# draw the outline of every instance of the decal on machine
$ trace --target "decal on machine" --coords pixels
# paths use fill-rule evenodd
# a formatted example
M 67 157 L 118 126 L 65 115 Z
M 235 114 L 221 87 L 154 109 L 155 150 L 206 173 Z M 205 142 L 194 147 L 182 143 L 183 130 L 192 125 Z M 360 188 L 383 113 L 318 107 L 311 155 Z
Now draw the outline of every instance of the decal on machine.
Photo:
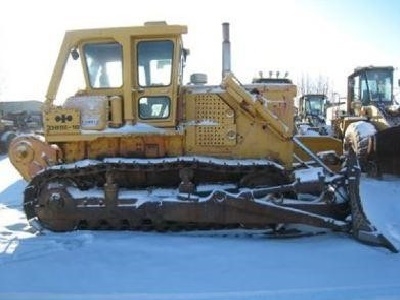
M 68 115 L 62 114 L 63 115 L 59 115 L 55 116 L 55 121 L 58 122 L 65 123 L 67 121 L 72 122 L 73 118 L 72 115 Z
M 60 110 L 56 110 L 49 114 L 47 120 L 46 124 L 46 128 L 47 134 L 59 135 L 60 134 L 77 134 L 80 129 L 80 118 L 79 111 L 74 110 L 70 109 L 62 109 Z

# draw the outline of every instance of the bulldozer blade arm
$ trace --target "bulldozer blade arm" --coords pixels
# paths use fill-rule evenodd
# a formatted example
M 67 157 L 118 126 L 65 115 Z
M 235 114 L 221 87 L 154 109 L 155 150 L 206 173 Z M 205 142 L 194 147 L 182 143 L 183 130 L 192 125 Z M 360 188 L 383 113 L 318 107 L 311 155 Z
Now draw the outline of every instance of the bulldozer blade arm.
M 347 162 L 348 166 L 347 173 L 348 171 L 348 187 L 352 220 L 352 233 L 354 238 L 359 241 L 368 245 L 384 247 L 395 253 L 399 253 L 399 249 L 386 237 L 372 225 L 365 214 L 359 192 L 361 170 L 358 164 L 354 151 L 350 148 Z
M 333 171 L 339 171 L 341 167 L 340 163 L 328 161 L 324 162 L 318 157 L 318 153 L 329 151 L 333 151 L 333 152 L 339 159 L 343 154 L 343 145 L 341 140 L 328 136 L 296 136 L 293 138 L 295 147 L 294 148 L 294 155 L 302 161 L 306 162 L 312 160 L 317 162 L 317 164 L 321 166 L 331 174 L 333 169 Z

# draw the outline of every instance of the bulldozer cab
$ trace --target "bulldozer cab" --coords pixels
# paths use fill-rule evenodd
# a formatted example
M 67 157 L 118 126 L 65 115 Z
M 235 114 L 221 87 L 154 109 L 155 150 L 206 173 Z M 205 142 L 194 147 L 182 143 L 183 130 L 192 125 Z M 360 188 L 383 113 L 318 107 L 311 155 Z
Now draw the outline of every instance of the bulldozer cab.
M 186 26 L 168 25 L 164 22 L 147 22 L 145 26 L 124 28 L 113 28 L 95 33 L 89 29 L 86 33 L 90 38 L 85 39 L 85 29 L 67 32 L 64 38 L 62 50 L 59 55 L 51 82 L 49 86 L 45 104 L 49 107 L 56 101 L 64 105 L 63 100 L 75 94 L 75 100 L 66 101 L 68 107 L 75 105 L 70 102 L 78 103 L 76 97 L 99 96 L 106 96 L 109 103 L 103 107 L 110 107 L 109 116 L 102 117 L 110 124 L 89 118 L 87 130 L 96 122 L 100 125 L 94 129 L 103 129 L 107 125 L 118 128 L 124 124 L 146 123 L 159 127 L 176 127 L 177 104 L 176 106 L 178 86 L 182 84 L 182 71 L 187 52 L 182 45 L 182 35 L 187 32 Z M 45 129 L 46 136 L 66 133 L 50 129 L 56 129 L 58 124 L 48 123 Z M 68 73 L 73 80 L 68 80 Z M 83 130 L 86 123 L 82 122 Z
M 381 106 L 385 107 L 393 104 L 393 73 L 394 69 L 392 66 L 378 67 L 368 66 L 370 67 L 363 67 L 355 69 L 354 73 L 348 77 L 348 104 L 347 111 L 353 116 L 359 116 L 359 112 L 356 107 L 362 105 L 363 107 L 371 105 L 376 106 Z

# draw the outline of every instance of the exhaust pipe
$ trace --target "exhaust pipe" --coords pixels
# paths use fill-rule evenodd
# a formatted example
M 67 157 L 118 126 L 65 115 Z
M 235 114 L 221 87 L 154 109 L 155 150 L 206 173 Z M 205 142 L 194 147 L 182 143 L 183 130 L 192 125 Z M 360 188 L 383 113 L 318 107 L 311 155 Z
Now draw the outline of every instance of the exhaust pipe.
M 229 23 L 224 23 L 222 24 L 223 30 L 223 34 L 222 55 L 222 79 L 224 79 L 227 74 L 231 73 L 231 51 L 229 33 Z

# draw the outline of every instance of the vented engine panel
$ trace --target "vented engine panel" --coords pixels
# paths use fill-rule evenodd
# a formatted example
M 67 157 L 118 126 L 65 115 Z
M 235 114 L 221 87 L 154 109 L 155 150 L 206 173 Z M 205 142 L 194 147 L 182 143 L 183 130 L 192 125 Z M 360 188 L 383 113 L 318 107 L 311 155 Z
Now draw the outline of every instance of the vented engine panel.
M 225 102 L 216 95 L 197 95 L 195 98 L 195 116 L 197 124 L 196 123 L 195 137 L 196 145 L 201 146 L 231 146 L 236 144 L 236 136 L 235 113 Z

